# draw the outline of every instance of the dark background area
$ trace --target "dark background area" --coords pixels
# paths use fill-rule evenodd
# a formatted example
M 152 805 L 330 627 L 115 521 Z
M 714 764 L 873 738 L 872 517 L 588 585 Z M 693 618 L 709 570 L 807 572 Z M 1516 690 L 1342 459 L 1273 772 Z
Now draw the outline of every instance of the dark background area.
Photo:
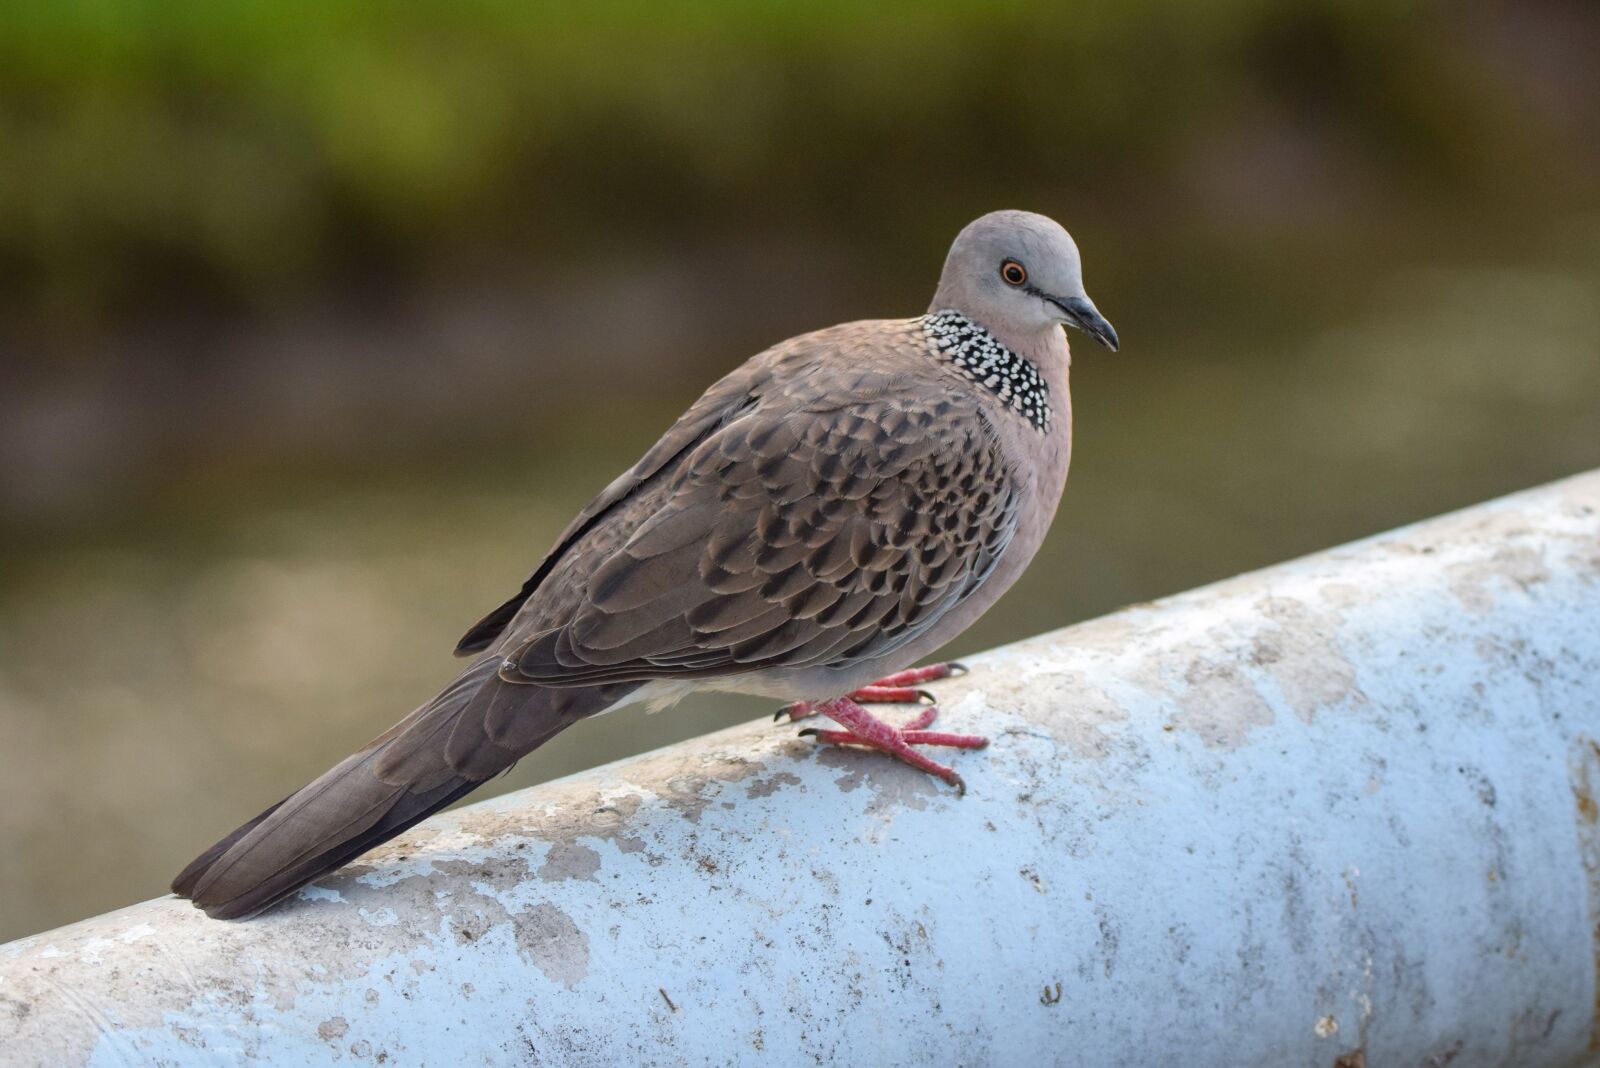
M 1078 237 L 1090 291 L 1124 337 L 1120 356 L 1077 344 L 1075 466 L 1057 528 L 1027 578 L 955 650 L 973 651 L 1600 464 L 1600 9 L 1587 2 L 1224 2 L 843 4 L 203 3 L 6 4 L 0 11 L 0 939 L 154 895 L 193 853 L 377 733 L 451 677 L 450 647 L 467 625 L 510 593 L 574 511 L 634 459 L 706 384 L 766 344 L 836 321 L 922 312 L 953 233 L 982 211 L 1015 206 L 1052 214 Z M 724 699 L 582 723 L 483 792 L 513 788 L 770 711 L 755 700 Z

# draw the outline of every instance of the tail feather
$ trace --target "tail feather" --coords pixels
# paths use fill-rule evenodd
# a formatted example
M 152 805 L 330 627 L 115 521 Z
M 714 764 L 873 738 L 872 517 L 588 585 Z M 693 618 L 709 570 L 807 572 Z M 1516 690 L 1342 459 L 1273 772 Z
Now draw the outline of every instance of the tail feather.
M 276 803 L 220 840 L 188 864 L 173 881 L 170 888 L 180 896 L 192 898 L 196 884 L 217 859 L 229 850 L 232 846 L 284 804 L 285 800 Z
M 399 834 L 475 789 L 480 781 L 459 779 L 422 795 L 405 795 L 376 822 L 325 850 L 299 862 L 264 875 L 246 888 L 231 894 L 213 884 L 189 896 L 214 919 L 246 919 L 266 910 L 288 898 L 320 876 L 341 867 L 370 849 Z
M 496 672 L 500 658 L 488 655 L 475 663 L 445 691 L 334 768 L 231 833 L 191 862 L 175 879 L 171 888 L 216 918 L 245 918 L 273 906 L 321 875 L 340 866 L 450 804 L 580 718 L 605 710 L 627 692 L 616 687 L 559 690 L 502 682 Z M 491 710 L 496 720 L 512 714 L 518 722 L 513 749 L 490 737 L 487 723 Z

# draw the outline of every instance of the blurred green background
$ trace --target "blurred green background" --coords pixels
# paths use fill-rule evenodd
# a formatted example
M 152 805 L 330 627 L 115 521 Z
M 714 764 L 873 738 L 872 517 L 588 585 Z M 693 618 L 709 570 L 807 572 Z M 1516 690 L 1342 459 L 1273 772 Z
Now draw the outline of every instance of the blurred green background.
M 571 514 L 642 451 L 703 386 L 765 344 L 842 319 L 919 314 L 955 230 L 984 210 L 1023 206 L 1063 220 L 1082 246 L 1090 292 L 1123 334 L 1122 355 L 1078 344 L 1075 469 L 1057 529 L 1027 578 L 955 651 L 972 651 L 1600 464 L 1600 8 L 1586 1 L 1157 0 L 1046 6 L 971 0 L 902 4 L 372 3 L 15 0 L 0 7 L 0 832 L 0 940 L 153 895 L 200 848 L 377 733 L 452 676 L 451 643 L 514 588 Z M 632 710 L 578 726 L 483 792 L 506 790 L 769 711 L 760 701 L 695 701 L 655 718 Z

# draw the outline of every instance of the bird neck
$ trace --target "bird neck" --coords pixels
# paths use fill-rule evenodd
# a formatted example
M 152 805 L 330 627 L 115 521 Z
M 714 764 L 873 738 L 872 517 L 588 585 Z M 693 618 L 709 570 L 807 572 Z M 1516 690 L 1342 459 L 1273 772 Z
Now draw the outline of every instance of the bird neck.
M 1052 387 L 1065 393 L 1064 367 L 1052 367 L 1059 359 L 1044 339 L 1018 350 L 984 326 L 961 312 L 945 308 L 923 316 L 922 325 L 933 355 L 962 376 L 989 391 L 1002 404 L 1023 417 L 1039 431 L 1048 432 L 1052 416 Z M 1059 327 L 1053 332 L 1060 338 Z

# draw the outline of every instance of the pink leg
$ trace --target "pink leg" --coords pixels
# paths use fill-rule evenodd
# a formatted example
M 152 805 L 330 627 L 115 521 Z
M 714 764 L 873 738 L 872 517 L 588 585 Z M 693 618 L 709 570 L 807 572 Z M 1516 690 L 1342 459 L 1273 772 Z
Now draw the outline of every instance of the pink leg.
M 849 694 L 850 698 L 858 704 L 883 703 L 922 703 L 932 705 L 936 699 L 930 691 L 915 688 L 917 684 L 963 674 L 969 669 L 956 661 L 909 669 L 895 673 Z M 816 702 L 796 702 L 779 709 L 773 719 L 778 720 L 787 712 L 792 723 L 817 713 Z
M 899 728 L 902 731 L 924 731 L 936 718 L 938 711 L 937 706 L 928 706 L 916 717 Z M 846 732 L 814 730 L 809 732 L 812 736 L 833 735 L 840 735 Z M 814 703 L 804 702 L 810 710 L 807 715 L 818 714 L 820 702 Z M 826 738 L 827 741 L 833 741 L 833 738 Z M 847 741 L 854 741 L 853 736 Z
M 933 722 L 937 710 L 930 707 L 901 729 L 877 718 L 848 696 L 815 703 L 808 703 L 808 713 L 824 714 L 844 727 L 843 731 L 808 729 L 800 733 L 830 744 L 867 746 L 881 750 L 915 767 L 940 777 L 965 792 L 964 780 L 953 769 L 940 764 L 912 749 L 912 745 L 927 744 L 966 748 L 981 748 L 988 744 L 987 738 L 924 730 Z
M 934 695 L 926 690 L 910 687 L 902 687 L 873 684 L 852 692 L 847 696 L 859 703 L 919 703 L 932 704 L 935 700 Z

